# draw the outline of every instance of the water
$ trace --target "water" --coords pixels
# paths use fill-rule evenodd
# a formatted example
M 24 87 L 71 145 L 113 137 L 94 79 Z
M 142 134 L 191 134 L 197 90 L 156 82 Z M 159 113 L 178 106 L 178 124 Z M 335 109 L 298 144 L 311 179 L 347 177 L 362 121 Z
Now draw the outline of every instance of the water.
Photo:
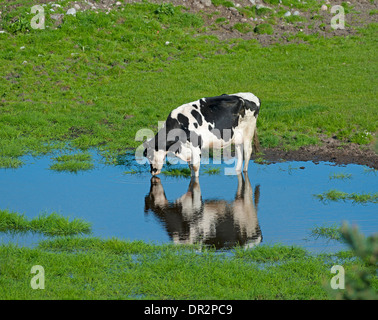
M 337 242 L 310 237 L 311 229 L 318 226 L 340 225 L 343 220 L 356 225 L 367 236 L 378 230 L 377 204 L 354 204 L 350 201 L 323 203 L 312 195 L 335 189 L 350 193 L 377 192 L 377 174 L 360 165 L 335 166 L 330 163 L 296 162 L 287 162 L 265 165 L 250 162 L 248 175 L 223 175 L 225 165 L 210 165 L 222 168 L 219 175 L 201 174 L 198 181 L 161 175 L 159 179 L 152 179 L 148 172 L 137 174 L 124 174 L 127 169 L 124 165 L 106 166 L 97 161 L 94 170 L 73 174 L 47 170 L 53 161 L 48 156 L 36 159 L 27 157 L 25 166 L 16 170 L 0 169 L 0 208 L 18 212 L 32 218 L 43 212 L 56 212 L 72 218 L 81 218 L 93 224 L 93 235 L 105 238 L 115 237 L 132 240 L 142 240 L 157 243 L 194 243 L 199 242 L 226 249 L 236 244 L 248 247 L 264 244 L 300 245 L 313 252 L 336 251 L 346 247 Z M 45 237 L 37 234 L 10 235 L 0 232 L 0 242 L 13 242 L 23 245 L 32 246 Z M 347 173 L 353 175 L 348 179 L 329 179 L 335 173 Z

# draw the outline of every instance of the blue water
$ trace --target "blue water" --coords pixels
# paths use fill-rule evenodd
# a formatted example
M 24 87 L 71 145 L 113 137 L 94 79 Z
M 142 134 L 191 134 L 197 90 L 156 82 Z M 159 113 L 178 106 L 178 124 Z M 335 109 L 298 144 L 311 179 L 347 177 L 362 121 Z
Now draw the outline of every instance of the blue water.
M 354 204 L 350 201 L 323 203 L 312 195 L 335 189 L 350 193 L 377 192 L 377 173 L 359 165 L 336 166 L 330 163 L 296 162 L 287 162 L 265 165 L 257 164 L 251 161 L 249 167 L 250 194 L 238 198 L 244 201 L 235 201 L 239 181 L 236 175 L 223 175 L 224 165 L 210 165 L 222 169 L 219 175 L 201 174 L 196 191 L 200 190 L 200 208 L 197 202 L 186 203 L 196 193 L 189 193 L 183 202 L 174 202 L 187 193 L 191 179 L 160 176 L 160 181 L 156 182 L 151 196 L 151 175 L 147 172 L 136 174 L 124 174 L 129 169 L 123 165 L 113 166 L 102 165 L 97 155 L 95 169 L 77 174 L 52 171 L 48 169 L 52 162 L 50 156 L 39 158 L 25 157 L 26 165 L 18 169 L 0 169 L 0 208 L 22 213 L 31 219 L 43 212 L 56 212 L 72 218 L 81 218 L 92 223 L 93 235 L 105 238 L 116 237 L 123 239 L 151 241 L 157 243 L 175 242 L 180 243 L 201 242 L 213 245 L 219 248 L 232 246 L 237 243 L 248 246 L 277 243 L 302 246 L 311 251 L 319 252 L 340 250 L 345 246 L 337 242 L 310 237 L 311 229 L 317 226 L 339 225 L 344 221 L 357 225 L 366 236 L 378 231 L 378 204 Z M 33 246 L 44 237 L 40 235 L 0 233 L 0 242 L 15 242 L 21 245 Z M 335 173 L 353 174 L 350 179 L 329 179 Z M 240 213 L 240 204 L 248 212 Z

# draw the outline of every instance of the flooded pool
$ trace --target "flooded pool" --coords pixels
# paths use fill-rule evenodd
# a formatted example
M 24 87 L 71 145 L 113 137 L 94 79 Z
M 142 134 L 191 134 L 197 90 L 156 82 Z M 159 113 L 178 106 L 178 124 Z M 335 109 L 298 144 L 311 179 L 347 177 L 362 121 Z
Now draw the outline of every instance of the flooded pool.
M 374 203 L 359 204 L 349 201 L 323 202 L 313 196 L 334 189 L 350 193 L 377 192 L 377 172 L 358 165 L 336 166 L 330 163 L 296 162 L 287 162 L 272 164 L 258 164 L 250 161 L 248 175 L 224 175 L 223 170 L 227 165 L 209 165 L 222 168 L 219 174 L 201 174 L 198 180 L 160 175 L 152 180 L 149 172 L 125 175 L 126 165 L 108 166 L 101 164 L 97 155 L 94 170 L 74 174 L 49 170 L 52 160 L 49 156 L 36 159 L 25 157 L 26 166 L 16 170 L 0 169 L 0 208 L 21 213 L 31 219 L 43 212 L 57 212 L 65 216 L 84 219 L 92 224 L 93 235 L 106 238 L 115 237 L 123 239 L 151 241 L 155 243 L 204 243 L 220 249 L 227 249 L 237 244 L 248 247 L 264 244 L 300 245 L 313 252 L 340 250 L 344 246 L 337 242 L 310 237 L 311 230 L 317 226 L 341 225 L 342 220 L 357 225 L 366 236 L 378 230 L 378 206 Z M 35 245 L 43 236 L 36 234 L 16 234 L 0 233 L 0 242 L 15 242 L 21 245 Z M 348 178 L 335 178 L 341 173 Z

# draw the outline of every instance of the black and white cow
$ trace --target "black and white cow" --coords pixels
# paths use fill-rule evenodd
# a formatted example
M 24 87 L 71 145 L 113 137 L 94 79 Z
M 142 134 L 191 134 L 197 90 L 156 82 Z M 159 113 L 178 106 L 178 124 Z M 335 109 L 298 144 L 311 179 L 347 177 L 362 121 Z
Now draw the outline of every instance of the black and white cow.
M 239 245 L 245 247 L 252 247 L 261 243 L 262 239 L 262 233 L 259 224 L 257 215 L 258 205 L 260 194 L 260 186 L 258 185 L 253 189 L 247 174 L 245 172 L 244 179 L 241 173 L 237 175 L 238 181 L 238 185 L 234 201 L 228 201 L 220 199 L 202 199 L 201 190 L 198 177 L 192 177 L 190 184 L 186 193 L 174 201 L 169 201 L 166 196 L 160 179 L 155 176 L 151 178 L 151 185 L 149 194 L 145 198 L 145 214 L 152 212 L 157 219 L 162 222 L 170 238 L 177 244 L 188 244 L 201 243 L 207 245 L 214 246 L 219 249 Z
M 248 164 L 252 151 L 252 140 L 256 139 L 256 123 L 260 108 L 260 101 L 253 93 L 238 93 L 229 95 L 225 94 L 220 96 L 204 98 L 182 105 L 171 112 L 164 124 L 154 138 L 147 140 L 144 144 L 145 149 L 144 154 L 149 161 L 152 175 L 160 174 L 168 151 L 172 152 L 179 158 L 188 162 L 194 176 L 198 176 L 199 172 L 202 149 L 220 149 L 234 144 L 237 158 L 236 172 L 240 173 L 243 165 L 243 150 L 245 163 L 243 171 L 248 171 Z

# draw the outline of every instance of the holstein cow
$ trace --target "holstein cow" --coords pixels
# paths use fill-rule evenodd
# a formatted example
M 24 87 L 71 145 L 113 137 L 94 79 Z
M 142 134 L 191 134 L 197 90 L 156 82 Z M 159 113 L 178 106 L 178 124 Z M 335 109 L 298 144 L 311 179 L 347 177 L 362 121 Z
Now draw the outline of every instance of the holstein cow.
M 201 191 L 198 178 L 192 178 L 187 192 L 182 196 L 173 202 L 167 200 L 163 187 L 159 178 L 155 177 L 151 177 L 151 186 L 149 194 L 145 198 L 145 213 L 147 214 L 152 211 L 157 218 L 163 223 L 171 239 L 177 244 L 190 244 L 199 243 L 214 246 L 218 249 L 238 245 L 246 247 L 252 247 L 259 244 L 262 240 L 262 235 L 257 216 L 257 209 L 260 191 L 260 185 L 256 186 L 254 192 L 252 188 L 247 173 L 244 180 L 242 174 L 238 174 L 238 186 L 234 202 L 230 201 L 215 199 L 210 199 L 202 200 Z
M 251 93 L 237 93 L 229 95 L 225 94 L 220 96 L 204 98 L 182 105 L 171 112 L 164 124 L 155 137 L 144 143 L 145 150 L 144 155 L 149 161 L 152 175 L 160 174 L 168 151 L 172 152 L 179 158 L 188 162 L 193 175 L 198 177 L 199 173 L 201 154 L 201 150 L 213 148 L 219 149 L 235 144 L 237 160 L 236 172 L 240 174 L 243 163 L 243 149 L 244 151 L 244 171 L 248 171 L 248 165 L 252 150 L 252 139 L 257 147 L 256 123 L 260 108 L 260 100 Z

